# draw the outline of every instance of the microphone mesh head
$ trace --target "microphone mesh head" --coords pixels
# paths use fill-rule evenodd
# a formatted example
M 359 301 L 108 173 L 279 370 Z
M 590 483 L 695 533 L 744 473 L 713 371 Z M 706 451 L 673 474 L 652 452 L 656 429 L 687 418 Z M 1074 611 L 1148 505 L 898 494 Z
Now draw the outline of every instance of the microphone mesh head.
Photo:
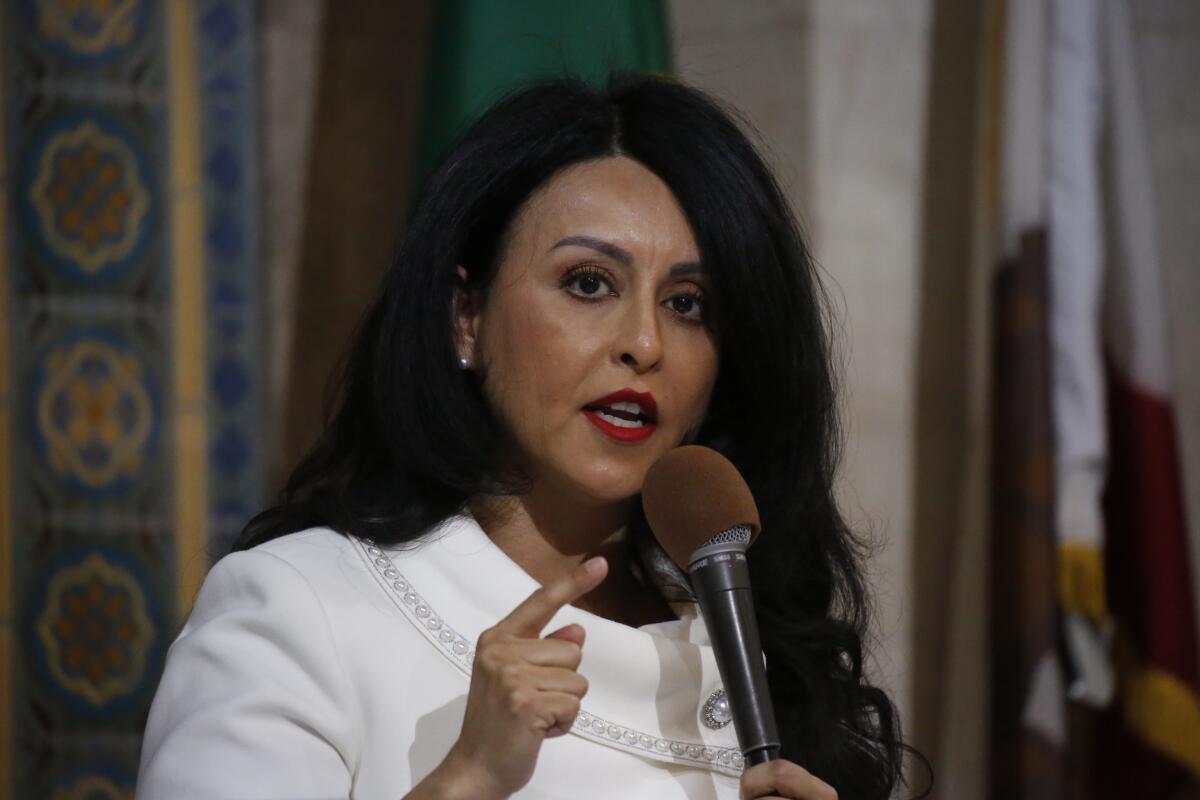
M 745 544 L 748 547 L 752 537 L 752 530 L 747 526 L 741 525 L 719 533 L 702 543 L 701 547 L 706 547 L 720 544 L 733 543 Z
M 661 547 L 681 569 L 688 571 L 692 553 L 717 535 L 730 534 L 740 526 L 748 528 L 751 543 L 760 530 L 760 520 L 754 500 L 744 479 L 729 460 L 710 448 L 690 445 L 671 450 L 650 468 L 643 485 L 642 500 L 647 520 Z

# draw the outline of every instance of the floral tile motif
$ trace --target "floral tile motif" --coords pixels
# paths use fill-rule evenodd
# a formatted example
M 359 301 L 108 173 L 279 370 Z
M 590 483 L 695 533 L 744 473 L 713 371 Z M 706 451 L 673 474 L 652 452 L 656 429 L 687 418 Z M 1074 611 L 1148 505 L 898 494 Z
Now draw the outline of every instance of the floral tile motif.
M 148 193 L 142 179 L 134 152 L 121 138 L 104 133 L 94 119 L 86 119 L 50 138 L 39 159 L 39 171 L 31 192 L 43 235 L 51 249 L 61 256 L 72 260 L 87 272 L 94 274 L 109 264 L 123 260 L 131 253 L 143 233 L 148 204 Z
M 140 472 L 153 428 L 155 412 L 146 366 L 135 350 L 111 336 L 82 335 L 52 348 L 41 369 L 42 381 L 34 386 L 36 435 L 43 445 L 44 457 L 53 474 L 86 490 L 117 490 Z
M 112 281 L 135 264 L 152 229 L 153 204 L 149 168 L 137 142 L 137 136 L 114 117 L 96 113 L 64 113 L 44 124 L 32 143 L 24 162 L 25 179 L 19 189 L 26 226 L 52 265 L 68 280 L 83 281 L 90 285 Z
M 33 27 L 46 42 L 54 46 L 57 53 L 70 58 L 95 60 L 116 56 L 130 47 L 140 32 L 145 14 L 145 0 L 33 0 L 30 10 L 33 20 Z
M 44 605 L 36 617 L 35 628 L 50 677 L 60 689 L 97 708 L 134 692 L 144 681 L 149 652 L 159 632 L 147 612 L 145 595 L 135 575 L 94 551 L 81 560 L 63 567 L 50 578 Z

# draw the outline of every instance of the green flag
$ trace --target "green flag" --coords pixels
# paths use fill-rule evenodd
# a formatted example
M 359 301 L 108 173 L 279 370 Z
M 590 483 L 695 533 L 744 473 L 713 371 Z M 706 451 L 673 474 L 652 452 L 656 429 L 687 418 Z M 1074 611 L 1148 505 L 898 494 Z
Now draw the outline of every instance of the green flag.
M 434 3 L 430 48 L 427 62 L 425 106 L 413 175 L 422 181 L 450 145 L 491 104 L 526 81 L 569 75 L 600 84 L 611 70 L 666 72 L 670 66 L 666 14 L 660 0 L 440 0 Z

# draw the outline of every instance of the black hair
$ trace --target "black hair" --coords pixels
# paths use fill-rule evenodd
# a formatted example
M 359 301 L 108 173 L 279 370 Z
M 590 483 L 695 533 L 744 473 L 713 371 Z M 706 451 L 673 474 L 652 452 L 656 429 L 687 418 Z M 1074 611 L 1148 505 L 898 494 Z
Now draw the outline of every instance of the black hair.
M 501 430 L 471 372 L 459 369 L 452 337 L 456 265 L 466 267 L 468 287 L 487 291 L 515 215 L 532 193 L 560 170 L 583 161 L 622 155 L 640 162 L 670 187 L 689 221 L 712 285 L 709 306 L 718 332 L 719 371 L 708 414 L 696 441 L 721 451 L 741 470 L 758 504 L 765 534 L 749 554 L 755 602 L 785 757 L 800 764 L 848 798 L 886 798 L 901 779 L 904 745 L 895 708 L 884 691 L 865 680 L 863 667 L 869 612 L 860 563 L 864 544 L 851 532 L 834 502 L 833 481 L 840 441 L 826 297 L 797 221 L 772 173 L 735 114 L 693 87 L 662 77 L 614 76 L 605 89 L 567 78 L 529 86 L 494 105 L 455 145 L 423 186 L 392 265 L 342 364 L 324 433 L 289 478 L 278 505 L 251 520 L 234 546 L 239 550 L 317 524 L 384 543 L 410 542 L 462 508 L 470 496 L 513 492 L 512 476 L 500 474 Z M 638 510 L 630 525 L 646 525 Z

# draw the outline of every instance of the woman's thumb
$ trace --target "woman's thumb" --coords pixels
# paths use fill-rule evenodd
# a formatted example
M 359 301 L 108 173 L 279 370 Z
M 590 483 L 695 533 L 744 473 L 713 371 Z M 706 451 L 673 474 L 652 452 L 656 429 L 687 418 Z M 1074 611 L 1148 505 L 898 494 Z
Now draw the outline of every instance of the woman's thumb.
M 585 629 L 580 624 L 572 623 L 558 629 L 542 638 L 549 639 L 558 639 L 570 641 L 580 646 L 583 646 L 586 635 Z

